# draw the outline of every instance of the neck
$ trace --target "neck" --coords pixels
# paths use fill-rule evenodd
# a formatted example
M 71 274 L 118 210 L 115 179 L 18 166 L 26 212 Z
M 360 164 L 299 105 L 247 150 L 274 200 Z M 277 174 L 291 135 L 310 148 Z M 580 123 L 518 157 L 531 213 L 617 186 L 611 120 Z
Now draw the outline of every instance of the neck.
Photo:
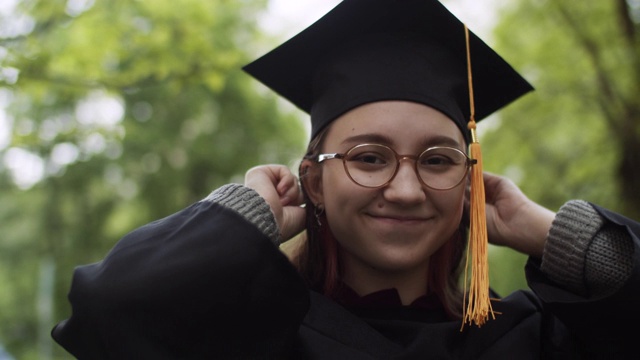
M 352 264 L 349 266 L 345 266 L 342 280 L 359 295 L 362 296 L 378 291 L 393 288 L 397 290 L 403 305 L 409 305 L 418 298 L 426 294 L 427 290 L 427 265 L 410 270 L 394 271 L 376 269 L 366 266 L 358 266 Z

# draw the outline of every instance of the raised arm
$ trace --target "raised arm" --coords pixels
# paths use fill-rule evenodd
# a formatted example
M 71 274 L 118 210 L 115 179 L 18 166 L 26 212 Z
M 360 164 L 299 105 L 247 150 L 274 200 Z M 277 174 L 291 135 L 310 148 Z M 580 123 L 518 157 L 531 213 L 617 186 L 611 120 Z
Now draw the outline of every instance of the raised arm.
M 286 358 L 299 325 L 308 307 L 308 292 L 297 272 L 274 244 L 279 239 L 279 230 L 269 206 L 256 191 L 238 184 L 229 184 L 218 189 L 206 198 L 181 211 L 132 231 L 119 241 L 105 259 L 97 263 L 78 267 L 75 271 L 69 297 L 73 312 L 69 319 L 59 323 L 52 332 L 54 339 L 79 359 L 189 359 L 224 358 L 232 355 L 242 357 Z

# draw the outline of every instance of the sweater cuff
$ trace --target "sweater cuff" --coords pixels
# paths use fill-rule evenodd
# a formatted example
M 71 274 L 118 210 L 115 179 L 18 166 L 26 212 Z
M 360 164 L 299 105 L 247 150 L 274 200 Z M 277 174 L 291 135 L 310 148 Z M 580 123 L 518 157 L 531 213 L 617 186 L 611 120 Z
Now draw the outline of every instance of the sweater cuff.
M 588 290 L 585 280 L 586 254 L 589 247 L 597 232 L 603 225 L 604 221 L 590 204 L 581 200 L 573 200 L 564 204 L 557 213 L 549 232 L 547 241 L 545 245 L 541 266 L 541 270 L 553 281 L 570 291 L 580 295 L 587 295 Z
M 277 245 L 281 242 L 279 234 L 279 230 L 274 216 L 268 203 L 254 190 L 239 184 L 227 184 L 215 190 L 202 201 L 208 201 L 219 204 L 239 214 L 248 221 L 253 224 L 275 244 Z

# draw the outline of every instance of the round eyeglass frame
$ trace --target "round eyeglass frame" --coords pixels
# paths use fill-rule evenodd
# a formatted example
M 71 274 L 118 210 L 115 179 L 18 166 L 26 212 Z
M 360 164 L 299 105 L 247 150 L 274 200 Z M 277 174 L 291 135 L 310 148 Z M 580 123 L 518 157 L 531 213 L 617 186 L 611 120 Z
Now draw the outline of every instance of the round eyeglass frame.
M 315 157 L 316 163 L 321 163 L 327 160 L 336 159 L 342 160 L 345 172 L 351 181 L 360 186 L 373 189 L 385 187 L 391 183 L 399 171 L 401 160 L 413 160 L 414 164 L 413 167 L 417 177 L 422 185 L 434 190 L 449 190 L 459 185 L 464 179 L 468 173 L 470 168 L 477 163 L 477 159 L 472 159 L 462 151 L 456 148 L 451 147 L 439 146 L 430 147 L 421 152 L 419 155 L 403 155 L 399 154 L 392 148 L 388 146 L 380 144 L 365 143 L 356 145 L 347 150 L 345 153 L 327 153 L 319 154 Z M 363 185 L 355 180 L 350 173 L 347 164 L 348 155 L 353 151 L 364 146 L 376 146 L 388 149 L 393 153 L 397 161 L 394 172 L 387 181 L 380 185 L 374 186 Z M 457 152 L 464 156 L 466 165 L 464 175 L 463 173 L 458 182 L 451 186 L 446 188 L 436 188 L 427 184 L 420 175 L 418 168 L 418 161 L 426 152 L 436 149 L 449 149 Z

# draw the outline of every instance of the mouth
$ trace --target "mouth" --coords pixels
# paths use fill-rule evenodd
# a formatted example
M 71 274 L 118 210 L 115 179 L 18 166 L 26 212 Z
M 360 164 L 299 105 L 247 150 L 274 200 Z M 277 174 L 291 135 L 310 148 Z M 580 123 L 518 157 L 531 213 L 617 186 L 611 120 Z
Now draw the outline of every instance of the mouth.
M 368 228 L 382 238 L 390 236 L 396 241 L 412 239 L 416 236 L 420 238 L 434 226 L 433 217 L 411 214 L 391 214 L 369 213 L 365 215 L 365 220 Z
M 421 223 L 429 220 L 429 217 L 424 216 L 406 215 L 382 214 L 368 214 L 372 219 L 391 223 L 408 224 L 417 223 Z

